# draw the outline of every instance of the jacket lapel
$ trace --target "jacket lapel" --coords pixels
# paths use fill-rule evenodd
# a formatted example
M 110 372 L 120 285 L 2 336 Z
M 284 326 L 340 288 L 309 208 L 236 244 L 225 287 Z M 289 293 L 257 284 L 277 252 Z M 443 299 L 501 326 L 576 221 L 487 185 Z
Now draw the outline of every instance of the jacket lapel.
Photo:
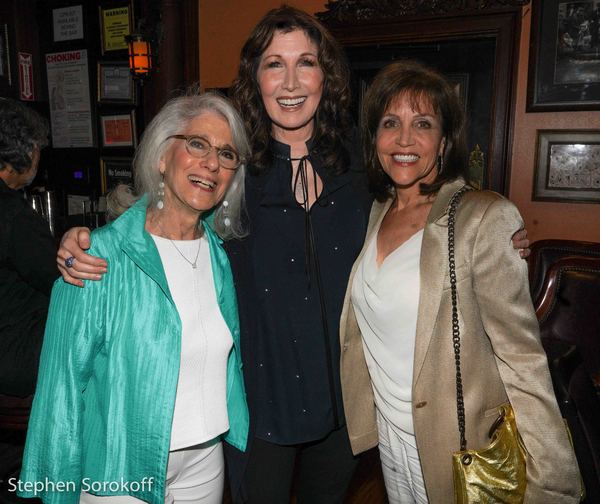
M 360 260 L 365 252 L 368 244 L 373 237 L 379 230 L 382 221 L 390 207 L 393 201 L 393 198 L 389 198 L 384 202 L 375 202 L 372 207 L 368 226 L 364 244 L 359 256 Z
M 447 237 L 447 215 L 449 202 L 453 194 L 465 184 L 464 180 L 460 179 L 442 186 L 434 202 L 427 221 L 423 236 L 420 260 L 420 290 L 419 305 L 416 334 L 413 375 L 413 388 L 420 375 L 432 337 L 436 322 L 442 295 L 444 280 L 448 266 Z
M 213 229 L 214 223 L 214 214 L 212 211 L 208 216 L 203 218 L 203 227 L 207 241 L 209 245 L 211 267 L 217 300 L 227 324 L 232 332 L 231 322 L 232 316 L 236 314 L 236 309 L 235 296 L 230 292 L 225 292 L 226 285 L 231 279 L 231 273 L 228 259 L 224 251 L 221 246 L 222 240 Z
M 171 303 L 174 303 L 172 299 L 160 257 L 153 240 L 149 234 L 145 229 L 145 225 L 147 204 L 147 197 L 143 196 L 128 210 L 112 224 L 122 237 L 121 248 L 126 255 L 159 286 Z

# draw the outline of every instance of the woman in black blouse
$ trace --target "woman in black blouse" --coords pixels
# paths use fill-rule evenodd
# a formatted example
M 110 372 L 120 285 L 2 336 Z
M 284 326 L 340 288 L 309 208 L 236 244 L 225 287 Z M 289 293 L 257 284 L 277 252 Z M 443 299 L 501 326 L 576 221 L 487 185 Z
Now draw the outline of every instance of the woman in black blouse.
M 276 504 L 289 502 L 292 477 L 297 462 L 297 504 L 342 503 L 357 461 L 350 449 L 343 411 L 339 375 L 339 321 L 345 289 L 351 267 L 362 246 L 372 200 L 362 168 L 359 142 L 353 131 L 350 115 L 349 71 L 341 48 L 324 27 L 308 14 L 288 6 L 269 11 L 254 29 L 242 50 L 239 73 L 231 93 L 245 120 L 251 139 L 253 155 L 246 180 L 246 199 L 249 221 L 249 237 L 226 244 L 234 274 L 239 303 L 245 380 L 251 419 L 248 450 L 244 453 L 231 449 L 226 453 L 234 502 Z M 76 242 L 88 245 L 86 236 L 72 230 L 58 254 L 64 277 L 73 283 L 96 278 L 105 264 L 84 254 Z M 67 269 L 62 263 L 69 256 L 75 256 L 74 265 Z
M 361 166 L 358 142 L 354 140 L 350 115 L 349 73 L 342 50 L 329 33 L 311 16 L 286 6 L 270 12 L 258 23 L 242 49 L 239 72 L 231 90 L 250 131 L 253 153 L 247 185 L 247 203 L 251 233 L 244 244 L 231 243 L 232 266 L 241 273 L 237 284 L 247 344 L 243 351 L 254 438 L 247 456 L 230 452 L 232 486 L 236 500 L 262 504 L 288 502 L 294 464 L 298 460 L 298 503 L 341 503 L 357 462 L 349 446 L 344 417 L 339 376 L 339 321 L 346 282 L 362 243 L 372 201 Z M 239 266 L 235 252 L 241 247 Z M 242 486 L 235 482 L 243 473 Z

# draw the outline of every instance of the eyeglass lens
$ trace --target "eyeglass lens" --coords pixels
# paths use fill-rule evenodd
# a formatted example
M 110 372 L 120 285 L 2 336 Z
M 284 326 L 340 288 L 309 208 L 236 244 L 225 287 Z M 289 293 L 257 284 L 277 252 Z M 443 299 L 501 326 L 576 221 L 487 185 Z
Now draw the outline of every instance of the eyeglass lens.
M 216 150 L 218 159 L 221 166 L 225 168 L 232 169 L 236 168 L 239 164 L 239 157 L 237 153 L 230 149 L 221 149 L 213 146 L 206 140 L 200 137 L 189 137 L 186 141 L 189 153 L 196 157 L 206 157 L 214 147 Z

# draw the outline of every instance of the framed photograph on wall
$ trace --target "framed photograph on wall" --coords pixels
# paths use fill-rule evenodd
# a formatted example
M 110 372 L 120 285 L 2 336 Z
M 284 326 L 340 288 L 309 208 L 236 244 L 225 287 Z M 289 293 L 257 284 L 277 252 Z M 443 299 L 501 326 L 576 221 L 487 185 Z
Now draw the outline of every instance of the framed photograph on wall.
M 593 203 L 600 203 L 600 130 L 538 130 L 533 196 L 533 200 L 540 201 L 555 201 Z
M 102 115 L 100 118 L 102 138 L 102 143 L 103 147 L 136 147 L 135 111 L 132 111 L 126 114 Z
M 129 70 L 129 66 L 127 62 L 98 62 L 98 101 L 101 103 L 110 103 L 135 104 L 135 86 Z
M 119 51 L 127 49 L 127 43 L 124 38 L 131 33 L 133 16 L 130 4 L 123 2 L 119 3 L 115 2 L 110 4 L 99 6 L 101 41 L 101 48 L 102 54 L 112 51 Z
M 133 159 L 129 157 L 103 157 L 100 159 L 101 189 L 103 195 L 104 195 L 120 183 L 131 185 L 133 185 Z
M 600 5 L 597 0 L 566 1 L 562 0 L 532 0 L 532 27 L 529 64 L 527 112 L 583 110 L 600 110 Z

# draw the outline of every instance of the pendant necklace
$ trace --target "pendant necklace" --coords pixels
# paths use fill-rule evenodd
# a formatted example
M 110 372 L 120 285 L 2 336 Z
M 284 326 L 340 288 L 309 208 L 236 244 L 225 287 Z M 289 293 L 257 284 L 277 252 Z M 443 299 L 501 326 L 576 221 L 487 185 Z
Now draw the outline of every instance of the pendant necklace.
M 190 264 L 193 269 L 197 269 L 197 261 L 198 259 L 201 246 L 201 238 L 198 239 L 199 243 L 197 252 L 195 258 L 193 262 L 188 259 L 177 246 L 174 241 L 169 238 L 167 238 L 171 243 L 173 246 L 185 261 L 189 264 Z
M 172 244 L 175 249 L 179 254 L 193 269 L 197 269 L 197 262 L 199 255 L 201 247 L 201 238 L 198 239 L 198 249 L 195 258 L 193 262 L 189 260 L 177 246 L 173 240 L 165 236 L 166 239 Z M 166 235 L 163 228 L 159 222 L 159 226 L 164 235 Z

